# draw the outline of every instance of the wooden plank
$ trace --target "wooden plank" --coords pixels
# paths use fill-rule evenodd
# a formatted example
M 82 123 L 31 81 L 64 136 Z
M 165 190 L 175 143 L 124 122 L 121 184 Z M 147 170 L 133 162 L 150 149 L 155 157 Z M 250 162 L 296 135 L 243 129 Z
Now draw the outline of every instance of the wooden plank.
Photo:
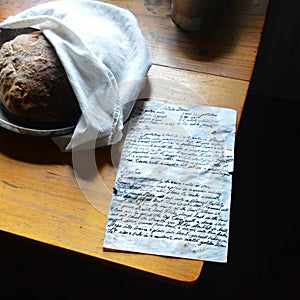
M 262 1 L 258 2 L 253 0 L 239 1 L 232 0 L 227 2 L 227 8 L 225 18 L 217 29 L 210 34 L 204 34 L 201 32 L 189 32 L 183 31 L 176 27 L 170 18 L 170 11 L 171 1 L 129 1 L 116 1 L 106 1 L 130 10 L 136 15 L 149 47 L 151 56 L 155 64 L 163 65 L 233 78 L 239 79 L 250 80 L 257 53 L 257 47 L 260 40 L 268 1 Z M 243 35 L 239 34 L 243 31 Z
M 151 56 L 154 64 L 156 64 L 189 70 L 238 79 L 250 80 L 257 54 L 258 45 L 260 40 L 268 1 L 264 0 L 259 2 L 251 0 L 241 1 L 232 0 L 228 2 L 225 18 L 217 29 L 210 34 L 205 34 L 197 32 L 188 32 L 180 30 L 170 19 L 170 13 L 171 1 L 167 0 L 159 1 L 137 1 L 139 0 L 127 1 L 114 0 L 110 1 L 104 1 L 130 10 L 137 18 L 148 45 Z M 38 1 L 11 1 L 10 12 L 16 13 L 40 3 L 49 2 L 46 0 Z M 4 10 L 0 16 L 1 18 L 8 14 L 8 10 Z
M 239 123 L 245 99 L 249 85 L 246 81 L 233 79 L 212 75 L 188 71 L 166 67 L 158 66 L 152 66 L 148 75 L 152 99 L 170 103 L 197 105 L 206 105 L 231 108 L 237 110 L 238 114 L 237 122 Z

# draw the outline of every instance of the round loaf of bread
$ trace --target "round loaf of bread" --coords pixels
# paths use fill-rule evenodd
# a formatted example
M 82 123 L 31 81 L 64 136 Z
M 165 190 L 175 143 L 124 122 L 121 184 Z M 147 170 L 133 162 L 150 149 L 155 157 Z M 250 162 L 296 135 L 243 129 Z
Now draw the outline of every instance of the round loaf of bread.
M 78 120 L 81 113 L 78 102 L 62 65 L 52 45 L 45 37 L 41 31 L 35 31 L 27 34 L 21 34 L 9 41 L 3 44 L 0 50 L 0 98 L 9 118 L 13 121 L 17 123 L 31 128 L 52 129 L 75 125 Z

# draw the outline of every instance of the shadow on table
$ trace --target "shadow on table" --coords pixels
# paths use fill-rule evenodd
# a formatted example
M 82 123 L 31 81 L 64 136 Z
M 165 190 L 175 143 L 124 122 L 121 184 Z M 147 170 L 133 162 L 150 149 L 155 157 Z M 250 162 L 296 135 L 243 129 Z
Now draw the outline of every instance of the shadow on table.
M 73 157 L 72 153 L 63 153 L 49 137 L 38 137 L 30 136 L 14 133 L 0 127 L 0 137 L 1 141 L 0 146 L 0 152 L 8 157 L 21 161 L 36 164 L 53 164 L 73 166 Z M 106 165 L 113 165 L 112 159 L 111 148 L 109 146 L 90 151 L 82 151 L 82 154 L 77 154 L 77 163 L 82 165 L 87 164 L 86 157 L 93 157 L 96 164 L 99 170 Z M 83 167 L 78 169 L 83 173 L 81 174 L 77 174 L 87 179 L 96 175 L 96 174 L 89 172 L 93 169 Z M 115 161 L 119 158 L 116 156 L 121 154 L 115 149 Z

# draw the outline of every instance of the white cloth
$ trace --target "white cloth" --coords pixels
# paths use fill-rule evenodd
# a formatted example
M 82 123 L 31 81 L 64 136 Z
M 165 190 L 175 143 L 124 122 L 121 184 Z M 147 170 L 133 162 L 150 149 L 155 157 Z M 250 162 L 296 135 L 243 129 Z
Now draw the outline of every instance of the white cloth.
M 151 65 L 151 60 L 145 40 L 142 34 L 137 21 L 133 14 L 127 10 L 103 2 L 84 0 L 64 0 L 42 4 L 26 10 L 15 16 L 10 17 L 0 24 L 0 28 L 17 28 L 34 27 L 41 30 L 54 47 L 66 71 L 69 80 L 77 97 L 82 113 L 72 136 L 65 139 L 57 139 L 56 141 L 63 151 L 69 151 L 79 146 L 87 148 L 109 145 L 118 141 L 122 135 L 123 122 L 129 115 L 137 97 L 143 86 L 144 79 Z

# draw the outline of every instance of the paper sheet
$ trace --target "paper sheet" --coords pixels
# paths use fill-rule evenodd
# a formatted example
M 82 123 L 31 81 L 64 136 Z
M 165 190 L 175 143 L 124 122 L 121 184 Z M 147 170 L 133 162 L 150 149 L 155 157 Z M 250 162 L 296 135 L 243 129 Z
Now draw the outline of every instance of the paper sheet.
M 114 188 L 103 247 L 107 249 L 113 249 L 192 259 L 222 262 L 227 262 L 232 175 L 234 156 L 234 145 L 236 122 L 236 111 L 231 109 L 203 106 L 176 106 L 144 101 L 139 101 L 130 120 L 117 176 Z

